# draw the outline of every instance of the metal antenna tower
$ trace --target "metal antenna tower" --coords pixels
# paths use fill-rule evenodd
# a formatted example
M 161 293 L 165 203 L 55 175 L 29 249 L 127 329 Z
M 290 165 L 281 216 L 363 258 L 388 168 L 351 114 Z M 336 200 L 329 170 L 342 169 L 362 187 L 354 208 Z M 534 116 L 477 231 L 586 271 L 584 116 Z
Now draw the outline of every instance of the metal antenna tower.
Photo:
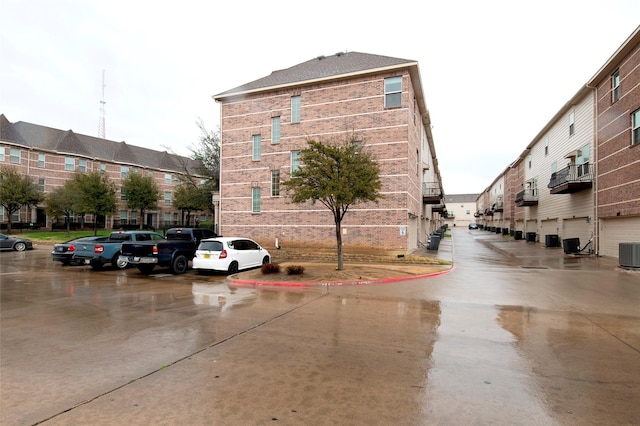
M 102 72 L 102 97 L 100 103 L 101 104 L 100 109 L 99 127 L 98 132 L 98 137 L 105 139 L 106 135 L 105 120 L 105 103 L 106 105 L 105 96 L 105 69 Z

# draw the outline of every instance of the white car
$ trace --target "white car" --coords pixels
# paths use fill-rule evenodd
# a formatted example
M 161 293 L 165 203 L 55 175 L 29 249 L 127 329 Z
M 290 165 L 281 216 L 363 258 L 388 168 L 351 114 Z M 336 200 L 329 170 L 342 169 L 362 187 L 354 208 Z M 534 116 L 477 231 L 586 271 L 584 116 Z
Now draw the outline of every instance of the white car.
M 232 274 L 244 269 L 259 267 L 263 264 L 270 262 L 270 255 L 268 251 L 251 239 L 239 237 L 215 237 L 201 240 L 192 262 L 193 269 L 197 271 L 205 270 L 212 271 L 225 271 Z

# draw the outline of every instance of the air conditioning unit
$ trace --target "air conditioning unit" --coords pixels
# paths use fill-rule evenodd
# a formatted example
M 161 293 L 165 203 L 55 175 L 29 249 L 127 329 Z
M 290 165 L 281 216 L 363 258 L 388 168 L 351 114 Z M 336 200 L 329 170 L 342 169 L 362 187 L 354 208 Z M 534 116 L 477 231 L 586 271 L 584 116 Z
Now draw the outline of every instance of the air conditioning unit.
M 640 268 L 640 242 L 633 242 L 629 243 L 619 243 L 619 264 L 623 267 Z

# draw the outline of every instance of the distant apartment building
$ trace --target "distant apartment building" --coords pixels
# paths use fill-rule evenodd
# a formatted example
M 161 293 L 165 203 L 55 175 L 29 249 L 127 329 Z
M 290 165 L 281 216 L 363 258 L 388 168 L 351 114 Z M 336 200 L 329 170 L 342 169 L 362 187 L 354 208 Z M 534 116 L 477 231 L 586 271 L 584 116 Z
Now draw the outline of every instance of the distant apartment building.
M 291 204 L 280 185 L 300 164 L 300 151 L 306 147 L 309 139 L 324 141 L 354 134 L 380 165 L 382 186 L 380 202 L 352 205 L 342 224 L 342 239 L 345 246 L 381 247 L 408 250 L 426 242 L 428 234 L 443 223 L 446 210 L 429 117 L 417 62 L 409 60 L 355 52 L 344 52 L 329 56 L 321 56 L 216 95 L 214 99 L 220 104 L 221 140 L 220 213 L 220 233 L 250 235 L 261 241 L 273 241 L 277 238 L 283 244 L 335 245 L 334 220 L 329 210 L 319 203 Z
M 519 157 L 477 198 L 476 217 L 484 227 L 507 227 L 523 235 L 524 239 L 543 243 L 547 246 L 559 246 L 566 240 L 577 240 L 579 252 L 618 257 L 620 243 L 640 242 L 640 26 L 633 33 L 602 67 L 556 114 L 528 145 Z M 508 217 L 498 207 L 501 199 L 507 202 L 504 206 L 516 207 Z
M 450 227 L 467 227 L 471 223 L 475 223 L 476 219 L 474 215 L 476 212 L 476 201 L 479 194 L 453 194 L 445 196 L 447 211 L 446 224 Z
M 98 223 L 99 228 L 135 227 L 141 223 L 147 227 L 159 228 L 182 223 L 182 212 L 173 207 L 172 203 L 175 189 L 180 182 L 178 177 L 187 173 L 197 177 L 195 161 L 186 157 L 99 138 L 20 121 L 11 124 L 4 114 L 0 114 L 0 165 L 14 168 L 19 173 L 30 177 L 40 188 L 45 195 L 56 188 L 61 186 L 76 173 L 97 171 L 106 175 L 117 187 L 118 210 L 110 217 L 74 216 L 73 223 Z M 122 194 L 122 181 L 134 172 L 142 173 L 153 177 L 162 195 L 156 210 L 146 212 L 144 217 L 139 217 L 140 211 L 129 209 L 126 204 L 126 194 Z M 25 207 L 15 214 L 11 221 L 19 226 L 24 225 L 50 228 L 64 225 L 65 217 L 56 218 L 47 216 L 43 203 L 35 208 Z M 7 216 L 0 205 L 0 222 L 6 226 Z M 205 216 L 198 219 L 206 220 L 211 218 Z

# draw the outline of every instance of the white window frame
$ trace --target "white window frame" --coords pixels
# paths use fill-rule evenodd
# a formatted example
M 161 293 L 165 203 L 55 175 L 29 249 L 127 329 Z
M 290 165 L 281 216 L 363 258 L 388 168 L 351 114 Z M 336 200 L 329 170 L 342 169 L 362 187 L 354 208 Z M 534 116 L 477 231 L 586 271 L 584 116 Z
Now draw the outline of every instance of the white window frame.
M 280 116 L 275 116 L 277 117 L 272 117 L 271 136 L 271 144 L 275 144 L 280 142 L 281 134 L 281 123 Z
M 402 76 L 395 77 L 384 78 L 384 107 L 387 108 L 400 107 L 402 104 Z
M 620 72 L 618 68 L 611 76 L 612 92 L 612 103 L 613 103 L 617 102 L 620 98 Z
M 38 167 L 40 168 L 44 168 L 46 164 L 46 155 L 43 153 L 39 153 L 38 156 Z
M 172 193 L 169 191 L 165 191 L 164 194 L 164 201 L 165 205 L 171 205 L 172 203 Z
M 5 161 L 5 148 L 4 146 L 0 146 L 0 161 Z
M 632 117 L 632 124 L 631 141 L 632 145 L 640 144 L 640 109 L 636 109 L 631 115 Z
M 261 157 L 261 135 L 259 134 L 255 134 L 257 135 L 253 135 L 252 148 L 252 160 L 255 161 L 259 161 Z
M 291 97 L 291 122 L 294 123 L 299 123 L 301 120 L 301 97 L 300 95 L 296 95 Z
M 20 164 L 21 162 L 21 150 L 18 148 L 10 148 L 10 163 L 15 164 Z
M 121 179 L 125 179 L 129 177 L 129 167 L 125 166 L 121 166 L 120 171 L 120 175 Z
M 291 158 L 290 162 L 291 166 L 291 174 L 300 168 L 300 151 L 298 150 L 292 150 L 291 153 Z
M 571 136 L 575 134 L 575 111 L 574 113 L 573 111 L 569 113 L 569 135 Z
M 260 213 L 261 209 L 260 200 L 261 194 L 260 187 L 252 187 L 252 213 Z
M 165 173 L 164 176 L 164 180 L 165 184 L 171 184 L 172 182 L 172 175 L 168 173 Z
M 78 162 L 78 170 L 81 172 L 87 172 L 87 160 L 85 159 L 79 159 Z
M 76 168 L 75 162 L 75 158 L 71 157 L 65 157 L 65 167 L 64 167 L 66 171 L 75 171 L 75 166 Z
M 276 197 L 280 196 L 280 171 L 278 170 L 272 170 L 271 173 L 271 195 L 272 197 Z

